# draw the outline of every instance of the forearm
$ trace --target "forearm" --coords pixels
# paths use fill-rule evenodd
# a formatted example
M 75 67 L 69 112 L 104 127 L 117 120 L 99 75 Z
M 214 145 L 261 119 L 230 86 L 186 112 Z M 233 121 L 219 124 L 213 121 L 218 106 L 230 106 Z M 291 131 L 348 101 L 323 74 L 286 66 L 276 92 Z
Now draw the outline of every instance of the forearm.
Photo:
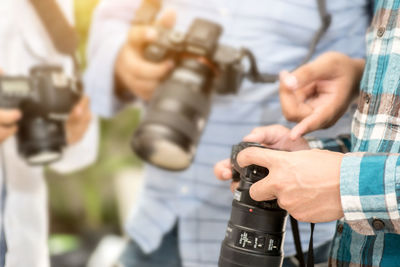
M 342 161 L 340 176 L 340 188 L 341 200 L 346 222 L 357 232 L 364 235 L 373 235 L 380 232 L 389 233 L 400 233 L 399 203 L 400 195 L 400 154 L 390 154 L 384 153 L 380 154 L 364 153 L 347 153 Z

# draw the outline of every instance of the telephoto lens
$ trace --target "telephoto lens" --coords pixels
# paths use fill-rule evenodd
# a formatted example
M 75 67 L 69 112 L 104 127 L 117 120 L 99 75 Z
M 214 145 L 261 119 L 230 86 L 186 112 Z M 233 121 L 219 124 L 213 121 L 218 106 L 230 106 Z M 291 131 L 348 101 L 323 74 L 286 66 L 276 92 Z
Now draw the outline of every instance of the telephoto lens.
M 222 244 L 219 261 L 219 267 L 278 267 L 282 266 L 283 258 L 283 243 L 287 216 L 287 212 L 279 207 L 276 200 L 259 202 L 255 201 L 250 197 L 249 190 L 251 185 L 264 178 L 269 175 L 269 169 L 255 165 L 251 165 L 244 168 L 239 167 L 236 160 L 238 153 L 244 149 L 250 147 L 267 148 L 256 143 L 243 142 L 232 147 L 231 160 L 234 180 L 238 181 L 240 178 L 240 183 L 234 194 L 231 215 L 227 228 L 225 238 Z
M 216 75 L 215 64 L 211 58 L 215 53 L 222 30 L 220 25 L 205 20 L 195 19 L 186 35 L 180 35 L 173 32 L 160 32 L 162 38 L 157 42 L 148 46 L 145 53 L 146 60 L 157 62 L 169 56 L 176 59 L 176 66 L 157 89 L 147 109 L 145 114 L 132 139 L 132 148 L 142 159 L 158 167 L 174 171 L 182 170 L 188 167 L 193 159 L 197 145 L 205 126 L 211 107 L 211 98 L 213 81 Z

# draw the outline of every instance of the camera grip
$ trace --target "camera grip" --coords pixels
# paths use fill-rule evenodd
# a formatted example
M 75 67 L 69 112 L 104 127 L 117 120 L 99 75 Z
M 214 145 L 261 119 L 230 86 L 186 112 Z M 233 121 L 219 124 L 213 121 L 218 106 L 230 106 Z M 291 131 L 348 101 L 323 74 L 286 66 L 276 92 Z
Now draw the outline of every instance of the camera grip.
M 233 180 L 236 181 L 240 181 L 241 176 L 245 177 L 249 177 L 251 180 L 256 181 L 260 180 L 267 176 L 269 174 L 269 170 L 267 168 L 255 165 L 251 165 L 244 168 L 242 168 L 238 165 L 237 161 L 237 157 L 240 152 L 245 149 L 251 147 L 256 147 L 266 149 L 268 148 L 258 143 L 250 142 L 242 142 L 232 147 L 231 157 L 231 161 L 233 176 Z

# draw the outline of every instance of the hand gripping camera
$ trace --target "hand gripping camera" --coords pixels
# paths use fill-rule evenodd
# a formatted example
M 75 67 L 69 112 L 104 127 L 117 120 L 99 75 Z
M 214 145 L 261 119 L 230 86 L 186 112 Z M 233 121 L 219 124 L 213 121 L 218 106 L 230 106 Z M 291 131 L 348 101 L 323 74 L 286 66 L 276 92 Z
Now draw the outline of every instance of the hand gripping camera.
M 57 66 L 38 66 L 31 69 L 30 77 L 12 76 L 0 76 L 0 108 L 11 109 L 17 108 L 22 111 L 23 117 L 19 123 L 19 128 L 17 137 L 18 149 L 19 153 L 32 165 L 41 165 L 50 163 L 57 160 L 61 157 L 63 148 L 66 144 L 66 136 L 64 126 L 65 121 L 74 106 L 78 101 L 80 97 L 79 83 L 67 78 L 64 74 L 61 67 Z
M 283 258 L 283 242 L 287 217 L 287 212 L 279 207 L 276 200 L 259 202 L 255 201 L 250 197 L 249 190 L 252 184 L 266 177 L 269 173 L 268 169 L 260 166 L 252 165 L 245 168 L 240 168 L 237 164 L 236 158 L 239 152 L 248 147 L 255 147 L 266 148 L 260 144 L 243 142 L 233 147 L 231 157 L 233 175 L 233 179 L 240 182 L 238 187 L 234 194 L 234 199 L 232 203 L 231 217 L 228 224 L 225 237 L 221 247 L 219 262 L 219 267 L 278 267 L 282 266 Z
M 196 146 L 207 121 L 211 106 L 211 97 L 214 92 L 222 94 L 236 93 L 240 87 L 245 72 L 241 61 L 244 55 L 243 51 L 227 46 L 218 44 L 222 31 L 221 25 L 202 19 L 195 19 L 187 33 L 183 34 L 172 30 L 160 29 L 158 40 L 145 48 L 144 55 L 147 60 L 158 62 L 170 58 L 175 61 L 176 66 L 156 91 L 148 107 L 147 112 L 132 139 L 132 148 L 141 158 L 159 167 L 171 170 L 182 170 L 189 166 L 193 158 Z

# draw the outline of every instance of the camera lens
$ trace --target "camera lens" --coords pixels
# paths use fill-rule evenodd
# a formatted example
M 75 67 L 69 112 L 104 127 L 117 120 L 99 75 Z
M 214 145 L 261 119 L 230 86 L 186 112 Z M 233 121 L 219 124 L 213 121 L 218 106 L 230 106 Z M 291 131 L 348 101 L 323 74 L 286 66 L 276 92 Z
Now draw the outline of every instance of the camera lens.
M 234 194 L 231 215 L 227 228 L 225 238 L 222 244 L 219 261 L 219 267 L 262 267 L 266 266 L 273 267 L 281 267 L 283 260 L 283 250 L 282 250 L 287 216 L 287 212 L 279 207 L 276 200 L 259 202 L 255 201 L 250 197 L 249 190 L 252 184 L 266 177 L 269 173 L 268 169 L 260 166 L 252 165 L 245 168 L 238 167 L 236 160 L 238 153 L 242 150 L 248 147 L 255 147 L 266 148 L 259 144 L 242 142 L 238 145 L 233 147 L 231 157 L 232 164 L 234 167 L 235 174 L 240 175 L 240 182 L 238 187 Z
M 195 59 L 183 59 L 180 64 L 162 84 L 157 90 L 152 100 L 142 121 L 134 135 L 131 144 L 134 151 L 144 160 L 152 164 L 162 168 L 175 171 L 182 170 L 188 167 L 192 161 L 195 153 L 195 149 L 205 125 L 210 109 L 211 103 L 209 85 L 210 87 L 210 70 Z
M 60 159 L 62 154 L 62 148 L 66 145 L 64 127 L 63 122 L 48 120 L 40 117 L 32 118 L 27 117 L 20 121 L 18 135 L 18 148 L 19 152 L 27 161 L 31 165 L 42 165 L 51 163 Z

